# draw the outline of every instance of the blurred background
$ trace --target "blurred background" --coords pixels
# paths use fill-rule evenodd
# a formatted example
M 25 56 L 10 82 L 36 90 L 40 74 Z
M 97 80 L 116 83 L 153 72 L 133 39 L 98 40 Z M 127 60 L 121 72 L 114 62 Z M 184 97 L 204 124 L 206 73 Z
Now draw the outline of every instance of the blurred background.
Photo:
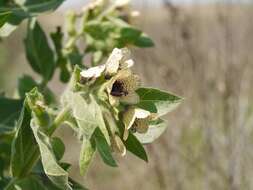
M 176 0 L 172 1 L 164 0 L 137 0 L 133 2 L 133 7 L 141 12 L 141 16 L 133 23 L 143 30 L 154 39 L 156 46 L 150 49 L 133 49 L 133 55 L 136 62 L 136 70 L 141 76 L 145 85 L 168 90 L 185 98 L 183 104 L 175 111 L 166 117 L 169 122 L 169 127 L 165 134 L 151 145 L 146 146 L 149 157 L 148 164 L 128 154 L 123 158 L 119 158 L 119 168 L 110 168 L 104 164 L 100 158 L 96 157 L 86 177 L 79 177 L 78 161 L 80 144 L 76 141 L 73 132 L 66 127 L 57 131 L 57 135 L 65 138 L 66 153 L 64 160 L 73 164 L 70 174 L 93 190 L 195 190 L 227 190 L 253 190 L 253 67 L 253 5 L 252 1 L 232 0 Z M 9 96 L 14 95 L 17 84 L 17 78 L 26 73 L 36 77 L 26 62 L 23 44 L 23 39 L 25 35 L 25 24 L 0 44 L 0 91 L 6 91 Z M 43 27 L 49 32 L 55 31 L 55 26 L 64 24 L 64 13 L 66 9 L 77 9 L 88 2 L 86 1 L 67 0 L 66 4 L 55 13 L 40 17 Z M 63 91 L 64 86 L 58 82 L 58 75 L 50 85 L 53 90 L 59 93 Z

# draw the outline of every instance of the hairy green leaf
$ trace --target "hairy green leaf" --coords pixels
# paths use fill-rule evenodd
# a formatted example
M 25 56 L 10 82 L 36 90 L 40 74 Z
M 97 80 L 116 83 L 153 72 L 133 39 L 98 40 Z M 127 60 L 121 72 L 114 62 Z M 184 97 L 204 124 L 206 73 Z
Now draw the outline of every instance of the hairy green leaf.
M 34 135 L 39 147 L 41 156 L 42 163 L 45 173 L 54 184 L 60 188 L 68 190 L 72 189 L 68 183 L 68 173 L 63 169 L 60 166 L 57 162 L 57 160 L 54 153 L 52 145 L 48 136 L 44 133 L 42 128 L 37 125 L 34 120 L 32 120 L 31 125 L 33 132 Z
M 46 35 L 40 26 L 38 22 L 34 19 L 33 19 L 29 22 L 28 27 L 28 31 L 27 36 L 24 42 L 25 42 L 26 52 L 26 56 L 33 70 L 42 75 L 45 81 L 47 81 L 51 79 L 53 75 L 55 67 L 54 56 L 53 52 L 49 46 Z
M 103 134 L 99 128 L 96 128 L 93 135 L 94 141 L 95 139 L 97 149 L 104 162 L 104 163 L 108 164 L 108 165 L 113 167 L 117 167 L 116 161 L 114 159 L 112 155 L 111 148 L 108 144 Z
M 132 133 L 129 133 L 129 135 L 126 141 L 125 140 L 125 145 L 128 151 L 129 151 L 141 159 L 147 162 L 148 162 L 148 157 L 145 150 L 143 146 L 138 140 Z
M 91 141 L 84 138 L 83 139 L 82 145 L 81 149 L 79 162 L 80 170 L 81 175 L 85 175 L 87 172 L 89 166 L 92 160 L 94 154 L 96 150 L 95 144 L 91 142 Z
M 31 111 L 24 105 L 17 124 L 17 131 L 12 144 L 11 165 L 11 171 L 13 176 L 16 177 L 22 177 L 26 175 L 26 171 L 32 168 L 31 163 L 34 159 L 34 155 L 38 153 L 38 149 L 37 144 L 34 138 L 33 133 L 30 127 L 31 115 Z
M 73 111 L 73 115 L 77 122 L 82 134 L 86 139 L 90 139 L 97 126 L 98 127 L 99 127 L 103 133 L 108 143 L 110 142 L 109 139 L 109 135 L 106 128 L 103 118 L 100 106 L 97 103 L 94 97 L 93 96 L 89 96 L 85 98 L 79 93 L 77 93 L 69 92 L 68 97 L 66 98 L 69 102 L 69 104 Z
M 140 88 L 135 92 L 137 92 L 140 98 L 140 102 L 136 105 L 141 108 L 149 111 L 153 113 L 157 113 L 160 116 L 164 115 L 176 108 L 181 102 L 182 99 L 179 97 L 164 91 L 161 91 L 157 89 L 149 88 Z

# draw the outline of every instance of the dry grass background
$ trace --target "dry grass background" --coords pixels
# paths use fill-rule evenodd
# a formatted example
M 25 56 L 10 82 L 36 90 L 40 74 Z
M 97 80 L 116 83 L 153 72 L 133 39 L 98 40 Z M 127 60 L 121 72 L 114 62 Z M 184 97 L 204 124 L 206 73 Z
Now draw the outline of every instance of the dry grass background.
M 156 8 L 144 3 L 140 9 L 142 15 L 136 23 L 153 38 L 156 44 L 155 48 L 143 50 L 135 49 L 134 54 L 137 63 L 135 67 L 138 73 L 142 76 L 144 84 L 168 90 L 186 98 L 184 102 L 176 111 L 168 115 L 169 127 L 165 134 L 152 145 L 147 146 L 147 150 L 150 157 L 149 165 L 128 154 L 126 158 L 119 159 L 120 166 L 117 170 L 105 166 L 98 157 L 93 164 L 86 178 L 78 176 L 78 159 L 79 145 L 69 129 L 59 130 L 58 134 L 66 139 L 66 146 L 67 150 L 65 160 L 74 164 L 71 173 L 81 182 L 85 183 L 93 190 L 185 190 L 219 190 L 253 190 L 253 101 L 252 97 L 253 93 L 253 5 L 231 4 L 218 3 L 210 5 L 176 6 L 172 4 L 166 4 L 161 8 Z M 21 45 L 21 29 L 9 39 L 3 43 L 8 50 L 4 59 L 0 60 L 0 78 L 6 79 L 7 83 L 2 85 L 11 93 L 17 81 L 7 79 L 11 73 L 16 76 L 20 76 L 22 72 L 30 73 L 29 67 L 24 65 L 25 60 Z M 45 25 L 50 31 L 56 23 L 62 24 L 61 18 L 49 16 L 44 19 Z M 59 92 L 64 88 L 54 81 L 51 85 Z M 49 24 L 47 18 L 51 18 Z M 4 49 L 0 49 L 3 54 Z

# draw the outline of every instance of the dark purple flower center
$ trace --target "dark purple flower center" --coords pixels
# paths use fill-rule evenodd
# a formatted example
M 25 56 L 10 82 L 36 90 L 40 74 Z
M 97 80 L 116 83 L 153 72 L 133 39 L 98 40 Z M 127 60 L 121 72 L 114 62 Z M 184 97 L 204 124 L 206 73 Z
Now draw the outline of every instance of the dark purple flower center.
M 112 87 L 111 93 L 109 93 L 113 96 L 122 97 L 120 96 L 125 96 L 129 93 L 124 89 L 124 83 L 122 81 L 116 80 L 118 81 L 115 81 Z

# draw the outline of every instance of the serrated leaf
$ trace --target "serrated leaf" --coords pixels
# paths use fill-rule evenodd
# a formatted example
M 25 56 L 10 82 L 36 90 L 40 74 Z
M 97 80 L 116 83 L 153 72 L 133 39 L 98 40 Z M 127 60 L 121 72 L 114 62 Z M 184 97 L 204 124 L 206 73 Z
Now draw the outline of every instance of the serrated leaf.
M 140 102 L 136 105 L 141 108 L 149 111 L 153 113 L 157 113 L 159 117 L 160 116 L 164 115 L 173 110 L 181 103 L 182 98 L 179 97 L 170 93 L 156 89 L 150 88 L 140 88 L 135 92 L 137 92 L 140 98 Z
M 63 142 L 60 138 L 56 137 L 52 137 L 54 138 L 51 138 L 51 143 L 53 148 L 54 154 L 57 160 L 61 160 L 65 152 L 65 146 Z
M 68 183 L 68 173 L 63 169 L 60 166 L 57 162 L 57 160 L 54 154 L 53 148 L 50 142 L 50 141 L 49 137 L 45 134 L 41 128 L 42 127 L 37 126 L 37 125 L 34 120 L 32 120 L 31 125 L 32 130 L 39 147 L 40 152 L 41 156 L 41 159 L 44 170 L 45 173 L 54 184 L 60 188 L 68 190 L 72 190 L 72 189 Z
M 103 134 L 99 128 L 95 128 L 97 129 L 94 132 L 93 137 L 95 141 L 97 149 L 104 162 L 105 163 L 110 166 L 115 167 L 117 167 L 116 161 L 114 159 L 112 155 L 111 148 L 108 144 Z
M 24 100 L 12 99 L 11 99 L 3 97 L 0 96 L 0 134 L 7 133 L 13 131 L 15 124 L 15 123 L 18 119 L 20 113 L 22 109 L 23 101 Z
M 91 142 L 91 141 L 84 138 L 82 144 L 80 155 L 79 163 L 80 171 L 81 175 L 85 175 L 87 172 L 89 166 L 92 160 L 94 154 L 96 150 L 95 145 L 95 144 Z
M 148 131 L 144 134 L 136 133 L 134 134 L 137 138 L 142 144 L 146 144 L 151 143 L 160 137 L 165 131 L 167 127 L 167 123 L 164 121 L 160 119 L 159 120 L 150 124 L 149 127 Z
M 28 27 L 28 29 L 27 36 L 24 42 L 25 42 L 26 52 L 26 56 L 29 62 L 29 63 L 33 69 L 35 71 L 39 74 L 41 74 L 46 81 L 51 79 L 52 78 L 55 67 L 54 56 L 53 52 L 49 46 L 46 35 L 40 26 L 38 22 L 34 19 L 33 19 L 29 22 Z
M 134 154 L 134 155 L 147 162 L 148 162 L 148 157 L 145 150 L 143 146 L 138 140 L 132 133 L 129 133 L 129 135 L 126 141 L 125 140 L 125 145 L 128 151 L 129 151 Z

